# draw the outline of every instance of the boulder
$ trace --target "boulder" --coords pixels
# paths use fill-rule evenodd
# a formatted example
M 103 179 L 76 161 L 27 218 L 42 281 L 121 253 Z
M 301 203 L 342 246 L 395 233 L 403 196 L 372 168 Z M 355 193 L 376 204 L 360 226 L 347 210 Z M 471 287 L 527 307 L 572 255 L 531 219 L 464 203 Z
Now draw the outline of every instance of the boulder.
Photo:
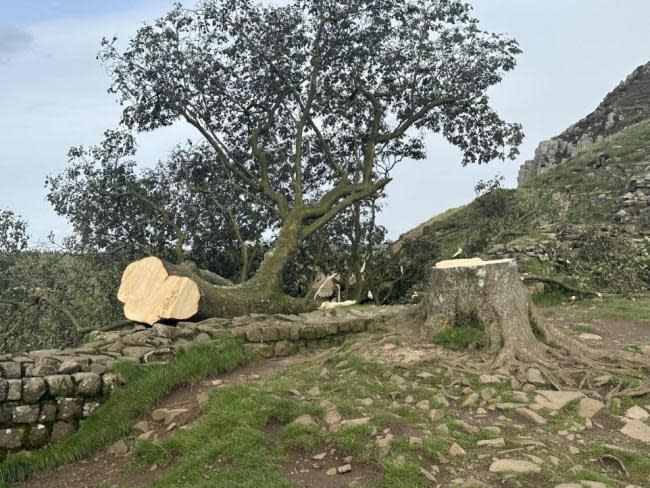
M 45 376 L 44 378 L 48 391 L 51 396 L 64 396 L 72 394 L 74 390 L 74 384 L 71 376 L 63 374 L 58 375 Z

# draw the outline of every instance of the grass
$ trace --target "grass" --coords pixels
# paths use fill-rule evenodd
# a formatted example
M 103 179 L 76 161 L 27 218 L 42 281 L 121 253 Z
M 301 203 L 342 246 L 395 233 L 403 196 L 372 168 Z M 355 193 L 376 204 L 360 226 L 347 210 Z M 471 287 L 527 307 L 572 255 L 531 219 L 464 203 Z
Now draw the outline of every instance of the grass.
M 433 337 L 433 342 L 456 351 L 466 349 L 470 347 L 476 348 L 480 348 L 484 346 L 486 342 L 486 337 L 484 328 L 473 324 L 463 324 L 444 329 L 436 333 Z
M 118 390 L 103 404 L 90 415 L 74 435 L 50 447 L 35 451 L 28 455 L 17 454 L 9 457 L 0 465 L 0 483 L 13 483 L 23 481 L 37 471 L 49 470 L 61 465 L 75 462 L 88 457 L 127 434 L 135 421 L 140 417 L 148 414 L 159 401 L 176 387 L 195 382 L 209 375 L 230 370 L 247 361 L 249 357 L 242 345 L 228 334 L 223 334 L 218 341 L 202 344 L 198 344 L 180 353 L 176 361 L 163 365 L 152 365 L 144 369 L 128 362 L 119 362 L 115 367 L 117 373 L 127 380 L 127 384 Z
M 650 324 L 650 295 L 643 295 L 632 298 L 618 297 L 606 297 L 600 300 L 587 300 L 579 305 L 585 309 L 585 315 L 595 318 L 604 318 L 617 319 L 627 321 L 645 323 Z
M 299 449 L 306 452 L 311 453 L 325 441 L 326 435 L 319 427 L 310 425 L 288 424 L 282 431 L 281 439 L 286 447 L 290 448 Z

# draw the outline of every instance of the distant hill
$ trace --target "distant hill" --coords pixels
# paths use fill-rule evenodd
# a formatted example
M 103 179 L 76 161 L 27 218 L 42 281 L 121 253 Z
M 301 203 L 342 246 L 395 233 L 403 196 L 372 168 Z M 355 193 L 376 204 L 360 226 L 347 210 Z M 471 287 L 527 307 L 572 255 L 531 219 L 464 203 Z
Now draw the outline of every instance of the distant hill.
M 517 257 L 524 272 L 561 277 L 569 282 L 602 290 L 621 291 L 635 291 L 650 285 L 650 259 L 646 254 L 650 248 L 650 126 L 650 63 L 637 69 L 602 102 L 596 111 L 552 140 L 556 147 L 564 147 L 567 153 L 555 152 L 551 159 L 548 151 L 538 149 L 536 159 L 522 165 L 519 189 L 498 189 L 465 206 L 452 209 L 434 217 L 404 234 L 391 247 L 396 251 L 407 239 L 422 238 L 436 241 L 441 247 L 443 257 L 450 257 L 462 248 L 461 258 L 479 254 L 485 257 Z M 547 141 L 539 147 L 550 147 Z M 630 282 L 630 289 L 626 290 L 626 282 Z

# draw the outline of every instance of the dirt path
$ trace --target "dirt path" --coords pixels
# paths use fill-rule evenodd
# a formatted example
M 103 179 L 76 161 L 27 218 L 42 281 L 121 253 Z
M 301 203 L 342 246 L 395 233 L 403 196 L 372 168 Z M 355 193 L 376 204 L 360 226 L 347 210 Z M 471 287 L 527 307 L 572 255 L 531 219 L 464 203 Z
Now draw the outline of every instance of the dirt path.
M 163 472 L 159 469 L 143 473 L 134 472 L 131 468 L 129 456 L 111 454 L 108 448 L 92 458 L 74 464 L 62 466 L 51 472 L 40 473 L 29 480 L 16 486 L 20 488 L 94 488 L 101 483 L 111 483 L 116 485 L 146 486 Z M 246 365 L 231 372 L 209 378 L 198 384 L 177 389 L 164 399 L 157 408 L 173 409 L 186 408 L 187 412 L 175 418 L 173 424 L 168 425 L 148 419 L 152 432 L 148 438 L 161 441 L 172 435 L 177 429 L 189 425 L 197 419 L 201 413 L 198 399 L 202 394 L 225 385 L 231 385 L 263 380 L 274 375 L 281 370 L 306 359 L 301 357 L 290 357 L 279 359 L 271 359 Z M 134 438 L 124 440 L 130 448 L 134 444 Z

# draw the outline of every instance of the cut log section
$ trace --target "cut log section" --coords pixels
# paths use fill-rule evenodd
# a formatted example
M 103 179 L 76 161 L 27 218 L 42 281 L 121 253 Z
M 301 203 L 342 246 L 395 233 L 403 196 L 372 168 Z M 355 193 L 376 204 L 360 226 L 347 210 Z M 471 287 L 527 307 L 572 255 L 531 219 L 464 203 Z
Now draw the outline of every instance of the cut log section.
M 124 271 L 118 293 L 118 298 L 124 305 L 124 311 L 125 317 L 136 322 L 152 324 L 162 319 L 186 320 L 198 314 L 201 295 L 198 281 L 189 277 L 177 267 L 164 262 L 156 257 L 148 257 L 138 261 L 130 263 Z

